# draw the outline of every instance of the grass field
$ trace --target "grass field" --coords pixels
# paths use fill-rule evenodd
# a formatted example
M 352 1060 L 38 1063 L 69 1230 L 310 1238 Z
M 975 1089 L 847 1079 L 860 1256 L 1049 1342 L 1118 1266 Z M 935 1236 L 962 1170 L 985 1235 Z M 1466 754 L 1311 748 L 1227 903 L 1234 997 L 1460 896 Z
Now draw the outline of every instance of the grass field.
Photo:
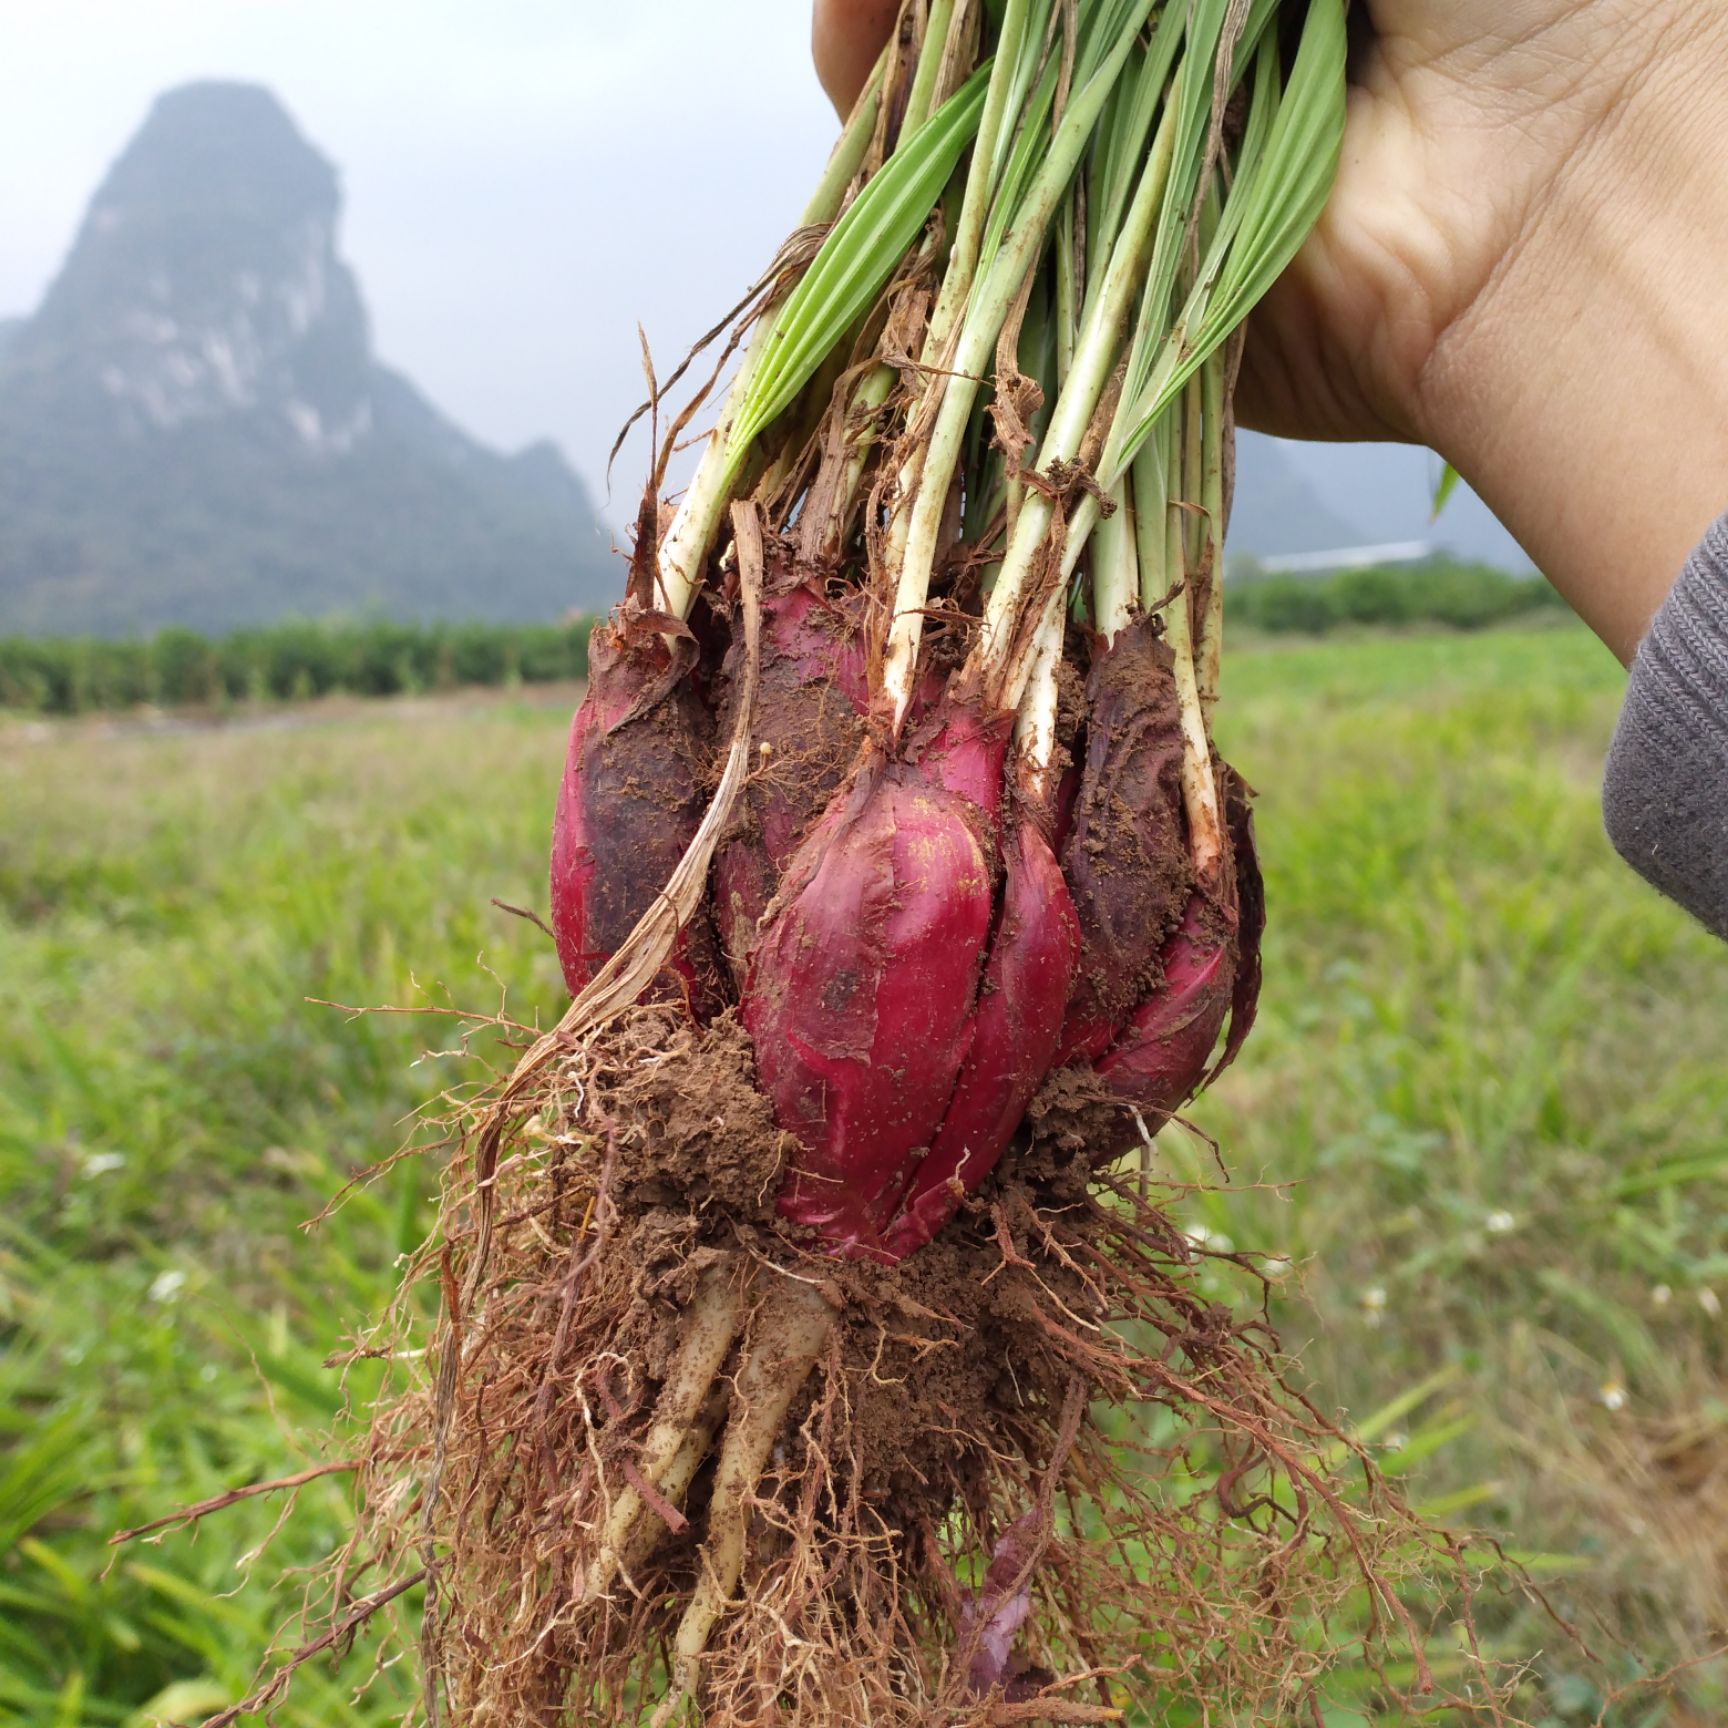
M 1229 665 L 1222 742 L 1256 785 L 1272 915 L 1262 1022 L 1243 1061 L 1196 1114 L 1220 1143 L 1236 1189 L 1194 1201 L 1189 1227 L 1282 1258 L 1277 1315 L 1320 1402 L 1361 1415 L 1421 1392 L 1377 1437 L 1418 1498 L 1527 1552 L 1604 1660 L 1590 1671 L 1511 1602 L 1495 1618 L 1504 1650 L 1536 1658 L 1529 1712 L 1554 1728 L 1596 1721 L 1602 1677 L 1701 1656 L 1728 1633 L 1728 1416 L 1722 1300 L 1728 1300 L 1728 956 L 1618 866 L 1600 832 L 1595 788 L 1621 675 L 1581 631 L 1553 630 L 1250 649 Z M 509 1004 L 523 1020 L 560 1011 L 557 970 L 541 933 L 488 904 L 542 905 L 545 832 L 566 715 L 502 699 L 493 706 L 377 706 L 289 728 L 139 738 L 80 730 L 5 735 L 0 763 L 0 1720 L 42 1728 L 195 1719 L 245 1690 L 261 1646 L 299 1598 L 278 1573 L 328 1547 L 345 1517 L 340 1477 L 308 1486 L 295 1521 L 264 1561 L 235 1563 L 271 1530 L 277 1507 L 243 1504 L 191 1537 L 109 1553 L 106 1534 L 202 1497 L 316 1462 L 342 1393 L 322 1361 L 380 1301 L 426 1221 L 431 1170 L 410 1161 L 310 1234 L 299 1229 L 349 1173 L 396 1144 L 415 1104 L 474 1075 L 435 1018 L 347 1017 L 307 1002 Z M 278 1717 L 295 1728 L 388 1720 L 412 1691 L 400 1666 L 353 1703 L 351 1677 L 312 1667 Z M 1727 1710 L 1721 1665 L 1703 1662 L 1677 1681 L 1674 1701 L 1630 1699 L 1607 1716 L 1627 1728 L 1720 1722 Z M 1205 1166 L 1200 1142 L 1172 1131 L 1160 1149 L 1178 1170 Z

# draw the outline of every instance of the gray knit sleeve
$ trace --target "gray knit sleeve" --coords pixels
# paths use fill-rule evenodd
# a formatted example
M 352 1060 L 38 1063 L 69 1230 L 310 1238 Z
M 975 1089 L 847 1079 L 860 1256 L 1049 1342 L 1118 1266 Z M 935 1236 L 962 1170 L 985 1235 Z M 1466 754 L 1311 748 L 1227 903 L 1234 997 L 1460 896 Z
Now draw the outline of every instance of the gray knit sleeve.
M 1728 939 L 1728 518 L 1719 519 L 1689 561 L 1637 652 L 1607 765 L 1602 799 L 1606 829 L 1617 851 L 1639 873 L 1724 939 Z

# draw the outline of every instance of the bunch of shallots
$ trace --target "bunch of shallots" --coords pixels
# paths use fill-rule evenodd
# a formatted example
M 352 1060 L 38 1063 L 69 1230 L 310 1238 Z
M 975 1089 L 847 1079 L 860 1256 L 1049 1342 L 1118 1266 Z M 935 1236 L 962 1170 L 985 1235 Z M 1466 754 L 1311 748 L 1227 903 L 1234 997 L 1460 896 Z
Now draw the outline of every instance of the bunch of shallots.
M 1170 1116 L 1240 1045 L 1255 1011 L 1262 908 L 1244 786 L 1213 751 L 1236 332 L 1318 215 L 1336 164 L 1343 115 L 1343 0 L 907 0 L 898 34 L 849 121 L 809 212 L 741 320 L 739 369 L 693 481 L 663 530 L 655 494 L 690 407 L 669 431 L 642 513 L 626 600 L 593 635 L 590 687 L 573 725 L 553 836 L 552 920 L 576 1022 L 627 973 L 704 1025 L 734 1010 L 751 1040 L 757 1086 L 796 1151 L 779 1177 L 778 1212 L 799 1249 L 891 1267 L 931 1241 L 1004 1159 L 1040 1090 L 1066 1074 L 1115 1112 L 1093 1114 L 1098 1162 Z M 755 1489 L 841 1313 L 834 1286 L 809 1276 L 761 1275 L 731 1252 L 686 1308 L 649 1428 L 605 1514 L 577 1599 L 607 1604 L 713 1454 L 698 1574 L 670 1644 L 674 1681 L 657 1723 L 700 1689 L 701 1665 L 742 1576 Z M 723 1438 L 703 1414 L 728 1408 Z
M 627 600 L 594 634 L 590 688 L 573 726 L 554 834 L 551 896 L 560 957 L 573 994 L 621 947 L 697 837 L 727 739 L 746 739 L 750 774 L 716 837 L 706 898 L 685 921 L 661 981 L 700 1022 L 734 1005 L 753 1040 L 760 1086 L 804 1151 L 786 1177 L 779 1209 L 844 1254 L 893 1261 L 927 1242 L 1000 1161 L 1041 1086 L 1065 1070 L 1120 1104 L 1129 1135 L 1158 1126 L 1234 1055 L 1255 1013 L 1261 905 L 1245 788 L 1210 743 L 1222 627 L 1222 540 L 1230 486 L 1230 387 L 1241 321 L 1307 230 L 1330 182 L 1341 119 L 1342 5 L 1009 0 L 994 24 L 983 7 L 931 0 L 920 31 L 904 28 L 854 112 L 802 230 L 763 285 L 738 375 L 695 479 L 665 532 L 645 509 Z M 759 611 L 759 645 L 748 669 L 740 617 Z

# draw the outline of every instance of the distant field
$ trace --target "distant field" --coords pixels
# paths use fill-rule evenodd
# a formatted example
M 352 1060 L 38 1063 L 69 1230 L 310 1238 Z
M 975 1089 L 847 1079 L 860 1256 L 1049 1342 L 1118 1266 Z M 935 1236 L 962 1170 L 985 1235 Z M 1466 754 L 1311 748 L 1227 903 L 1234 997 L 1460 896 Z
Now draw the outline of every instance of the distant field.
M 436 1018 L 345 1018 L 307 997 L 357 1004 L 496 1003 L 504 986 L 519 1020 L 561 1009 L 557 968 L 541 933 L 488 903 L 542 906 L 545 834 L 565 712 L 502 700 L 363 707 L 292 728 L 133 737 L 81 726 L 10 732 L 0 753 L 0 1597 L 0 1721 L 50 1728 L 197 1718 L 247 1687 L 255 1654 L 298 1598 L 276 1573 L 327 1546 L 345 1517 L 340 1479 L 309 1487 L 288 1536 L 250 1573 L 234 1561 L 270 1530 L 275 1508 L 243 1505 L 189 1538 L 125 1550 L 104 1578 L 106 1533 L 235 1485 L 314 1462 L 340 1396 L 323 1360 L 391 1288 L 393 1259 L 424 1230 L 431 1170 L 408 1163 L 310 1235 L 297 1229 L 351 1172 L 396 1144 L 413 1105 L 472 1076 Z M 1582 632 L 1544 630 L 1252 648 L 1228 663 L 1222 742 L 1256 786 L 1272 916 L 1262 1021 L 1243 1061 L 1197 1112 L 1241 1190 L 1196 1201 L 1189 1225 L 1289 1260 L 1276 1314 L 1321 1403 L 1363 1416 L 1416 1387 L 1430 1390 L 1379 1439 L 1419 1499 L 1525 1552 L 1616 1674 L 1702 1654 L 1728 1630 L 1728 953 L 1635 883 L 1601 837 L 1595 791 L 1621 674 Z M 1538 1657 L 1529 1713 L 1552 1728 L 1597 1721 L 1597 1686 L 1514 1601 L 1493 1616 L 1503 1650 Z M 297 1728 L 390 1721 L 410 1691 L 399 1668 L 355 1704 L 348 1681 L 313 1668 L 278 1717 Z M 1641 1700 L 1609 1713 L 1617 1728 L 1714 1724 L 1728 1705 L 1719 1666 L 1686 1676 L 1691 1716 Z M 1160 1149 L 1176 1168 L 1205 1169 L 1201 1143 L 1173 1131 Z

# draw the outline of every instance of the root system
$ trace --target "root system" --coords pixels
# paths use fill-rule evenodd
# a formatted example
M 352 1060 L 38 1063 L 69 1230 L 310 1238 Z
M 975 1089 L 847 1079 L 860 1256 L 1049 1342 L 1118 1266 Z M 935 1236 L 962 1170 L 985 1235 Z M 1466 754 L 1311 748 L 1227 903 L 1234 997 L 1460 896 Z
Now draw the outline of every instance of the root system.
M 963 1725 L 1161 1720 L 1180 1704 L 1197 1723 L 1315 1723 L 1338 1660 L 1381 1675 L 1382 1696 L 1469 1720 L 1512 1721 L 1469 1632 L 1470 1573 L 1460 1544 L 1417 1521 L 1371 1461 L 1292 1386 L 1263 1314 L 1225 1309 L 1196 1293 L 1197 1249 L 1137 1181 L 1092 1171 L 1085 1149 L 1104 1101 L 1045 1101 L 1001 1166 L 933 1243 L 893 1268 L 818 1255 L 775 1215 L 774 1196 L 791 1145 L 753 1084 L 749 1042 L 730 1014 L 702 1031 L 671 1008 L 639 1008 L 541 1070 L 486 1188 L 477 1191 L 471 1145 L 450 1164 L 438 1235 L 417 1260 L 408 1285 L 435 1288 L 442 1310 L 430 1364 L 377 1412 L 360 1476 L 360 1522 L 346 1568 L 386 1577 L 424 1567 L 429 1582 L 423 1632 L 429 1720 L 464 1724 Z M 1444 1598 L 1463 1630 L 1462 1683 L 1446 1691 L 1429 1671 L 1416 1603 Z M 705 1571 L 730 1544 L 739 1571 L 716 1595 L 697 1659 L 677 1655 Z M 753 1433 L 760 1460 L 728 1461 Z

